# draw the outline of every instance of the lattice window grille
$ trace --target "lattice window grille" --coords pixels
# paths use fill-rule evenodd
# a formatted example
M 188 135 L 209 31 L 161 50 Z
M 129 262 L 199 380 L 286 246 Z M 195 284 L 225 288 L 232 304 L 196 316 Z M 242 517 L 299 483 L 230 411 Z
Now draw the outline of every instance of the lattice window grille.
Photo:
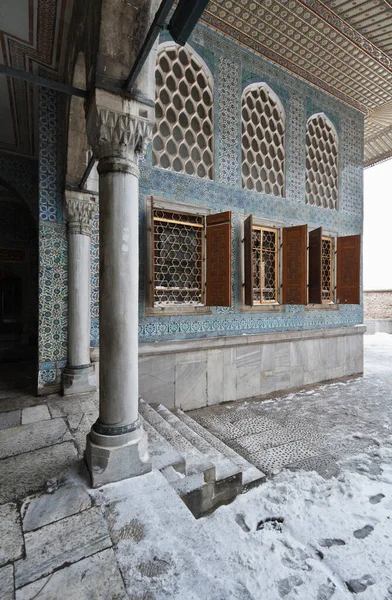
M 325 208 L 337 210 L 338 206 L 338 142 L 336 132 L 332 124 L 326 116 L 320 113 L 311 117 L 307 122 L 306 143 L 306 203 Z
M 333 243 L 332 239 L 327 237 L 323 237 L 322 240 L 322 302 L 329 303 L 333 302 Z
M 206 179 L 213 179 L 213 86 L 211 76 L 199 57 L 189 48 L 170 43 L 164 43 L 158 49 L 156 72 L 156 121 L 153 140 L 153 164 L 162 168 Z
M 190 305 L 197 306 L 203 305 L 203 236 L 205 228 L 204 217 L 195 215 L 185 214 L 158 209 L 153 209 L 153 264 L 154 306 Z
M 272 90 L 265 84 L 245 88 L 242 98 L 242 184 L 244 189 L 252 190 L 284 198 L 285 192 L 285 114 L 281 102 Z
M 278 302 L 278 230 L 254 226 L 252 230 L 253 273 L 253 304 L 274 304 Z

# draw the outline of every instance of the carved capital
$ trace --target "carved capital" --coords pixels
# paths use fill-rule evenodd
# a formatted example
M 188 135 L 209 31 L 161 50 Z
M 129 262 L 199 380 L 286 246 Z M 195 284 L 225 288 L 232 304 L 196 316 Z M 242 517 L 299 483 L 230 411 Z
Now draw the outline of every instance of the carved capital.
M 89 142 L 97 159 L 113 157 L 121 157 L 136 163 L 139 157 L 144 155 L 148 143 L 152 138 L 155 117 L 154 116 L 155 110 L 152 106 L 135 101 L 130 101 L 101 90 L 96 90 L 94 98 L 89 107 L 87 119 L 87 129 Z
M 68 225 L 68 230 L 70 234 L 79 234 L 91 236 L 92 224 L 95 213 L 97 209 L 95 200 L 86 194 L 66 190 L 65 195 L 65 202 Z

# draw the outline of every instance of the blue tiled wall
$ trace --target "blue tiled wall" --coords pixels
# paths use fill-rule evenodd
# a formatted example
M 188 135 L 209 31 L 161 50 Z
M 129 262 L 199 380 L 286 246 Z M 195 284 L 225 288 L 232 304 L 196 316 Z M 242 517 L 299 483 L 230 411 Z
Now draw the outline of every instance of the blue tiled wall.
M 215 181 L 208 181 L 152 167 L 151 146 L 141 164 L 140 199 L 140 256 L 142 265 L 145 248 L 145 195 L 151 195 L 209 207 L 216 212 L 231 210 L 233 214 L 233 304 L 231 308 L 211 308 L 211 314 L 191 316 L 145 316 L 144 276 L 140 278 L 139 340 L 145 342 L 269 332 L 278 331 L 323 328 L 355 325 L 363 321 L 362 305 L 340 306 L 338 311 L 320 310 L 306 311 L 303 306 L 286 306 L 284 312 L 245 314 L 240 312 L 238 303 L 240 280 L 240 249 L 237 235 L 240 216 L 251 214 L 291 225 L 307 223 L 310 228 L 321 226 L 342 235 L 362 233 L 363 206 L 362 197 L 363 115 L 205 26 L 199 25 L 192 36 L 190 43 L 210 68 L 214 79 Z M 243 190 L 241 184 L 241 92 L 251 82 L 265 82 L 279 95 L 286 112 L 286 195 L 284 199 Z M 305 205 L 305 142 L 306 120 L 316 112 L 325 112 L 334 124 L 339 136 L 339 211 Z M 99 266 L 97 217 L 92 240 L 92 307 L 91 346 L 99 346 L 98 309 L 98 278 Z M 170 38 L 166 34 L 160 37 L 162 42 Z
M 340 235 L 362 234 L 362 199 L 363 116 L 359 113 L 226 38 L 203 26 L 198 26 L 190 43 L 208 65 L 214 77 L 215 161 L 215 181 L 206 181 L 152 167 L 151 151 L 142 163 L 140 189 L 140 250 L 143 258 L 145 240 L 144 195 L 152 195 L 209 207 L 216 212 L 231 210 L 233 214 L 233 292 L 234 304 L 232 308 L 213 308 L 209 315 L 183 316 L 145 316 L 144 309 L 145 303 L 144 278 L 141 278 L 139 335 L 141 342 L 145 342 L 294 330 L 349 326 L 361 323 L 363 319 L 362 306 L 342 306 L 337 310 L 307 310 L 302 306 L 286 306 L 284 312 L 242 313 L 238 304 L 240 280 L 240 246 L 238 232 L 239 216 L 251 214 L 278 221 L 288 226 L 307 223 L 310 228 L 321 226 Z M 241 91 L 251 82 L 265 82 L 279 95 L 286 112 L 286 195 L 284 199 L 243 190 L 241 186 Z M 339 137 L 339 211 L 305 205 L 305 134 L 307 117 L 321 111 L 326 113 L 336 127 Z
M 62 371 L 66 363 L 67 357 L 68 295 L 67 251 L 67 235 L 63 212 L 64 181 L 63 176 L 64 160 L 63 151 L 64 147 L 62 138 L 65 119 L 61 97 L 54 91 L 40 87 L 39 100 L 39 302 L 39 356 L 38 391 L 42 393 L 56 391 L 60 388 Z

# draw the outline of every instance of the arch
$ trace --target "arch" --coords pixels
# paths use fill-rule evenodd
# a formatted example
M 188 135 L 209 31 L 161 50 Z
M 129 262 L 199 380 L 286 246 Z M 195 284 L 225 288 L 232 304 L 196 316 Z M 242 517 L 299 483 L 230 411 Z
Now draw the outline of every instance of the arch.
M 337 210 L 338 206 L 338 137 L 337 132 L 332 122 L 324 112 L 316 113 L 309 117 L 306 128 L 306 203 L 312 205 Z
M 158 46 L 156 72 L 156 121 L 153 140 L 153 164 L 162 168 L 206 179 L 213 179 L 214 158 L 213 153 L 214 136 L 213 125 L 213 79 L 209 68 L 199 55 L 188 45 L 182 47 L 170 41 Z
M 280 197 L 285 197 L 285 143 L 286 117 L 283 105 L 276 93 L 265 82 L 251 84 L 243 90 L 242 99 L 242 184 L 244 189 L 252 190 Z
M 79 185 L 85 171 L 89 158 L 89 145 L 87 140 L 85 108 L 83 98 L 72 96 L 69 109 L 68 133 L 67 156 L 67 161 L 66 184 L 73 186 Z M 81 89 L 86 89 L 86 73 L 85 58 L 83 52 L 79 52 L 74 67 L 72 85 Z

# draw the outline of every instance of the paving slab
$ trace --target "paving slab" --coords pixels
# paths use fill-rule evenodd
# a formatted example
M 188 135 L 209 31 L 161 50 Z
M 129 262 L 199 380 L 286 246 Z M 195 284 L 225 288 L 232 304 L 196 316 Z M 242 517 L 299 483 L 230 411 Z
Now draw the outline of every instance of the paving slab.
M 61 591 L 61 600 L 123 600 L 128 599 L 117 564 L 113 550 L 108 549 L 80 561 L 56 572 L 49 576 L 34 582 L 16 591 L 16 600 L 59 600 Z
M 23 537 L 19 512 L 15 503 L 9 503 L 0 506 L 0 565 L 3 565 L 11 561 L 13 561 L 21 557 L 23 553 Z
M 9 396 L 0 396 L 0 412 L 7 412 L 15 410 L 22 409 L 29 406 L 33 406 L 37 405 L 42 404 L 42 399 L 36 397 L 31 394 L 21 395 L 21 391 L 15 391 Z
M 46 420 L 51 419 L 51 416 L 47 407 L 45 403 L 40 405 L 31 407 L 27 407 L 22 410 L 22 425 L 33 423 Z
M 8 429 L 9 428 L 19 426 L 21 421 L 21 410 L 15 410 L 10 412 L 0 413 L 0 430 Z
M 67 420 L 72 436 L 77 447 L 78 451 L 81 456 L 83 455 L 86 447 L 86 436 L 90 431 L 92 426 L 97 419 L 96 415 L 92 416 L 91 413 L 75 413 L 67 416 Z
M 0 435 L 0 459 L 39 449 L 45 447 L 54 445 L 72 439 L 65 422 L 64 419 L 54 419 L 52 420 L 39 422 L 12 428 L 3 431 Z
M 78 462 L 78 455 L 75 447 L 72 442 L 64 442 L 64 443 L 49 447 L 40 449 L 27 454 L 21 454 L 0 460 L 0 504 L 13 500 L 24 498 L 28 495 L 43 489 L 46 482 L 50 479 L 54 477 L 60 480 L 68 470 Z
M 81 513 L 64 519 L 46 526 L 36 531 L 25 533 L 26 558 L 15 564 L 15 584 L 16 588 L 22 587 L 44 576 L 49 575 L 54 571 L 65 564 L 75 563 L 84 558 L 108 548 L 112 545 L 108 532 L 107 524 L 99 508 L 92 508 Z
M 14 600 L 14 580 L 13 571 L 14 569 L 12 565 L 8 565 L 0 568 L 0 596 L 1 600 Z
M 83 511 L 91 507 L 91 498 L 81 486 L 72 484 L 64 484 L 52 493 L 36 495 L 28 497 L 23 504 L 21 510 L 23 526 L 23 531 L 28 532 Z

